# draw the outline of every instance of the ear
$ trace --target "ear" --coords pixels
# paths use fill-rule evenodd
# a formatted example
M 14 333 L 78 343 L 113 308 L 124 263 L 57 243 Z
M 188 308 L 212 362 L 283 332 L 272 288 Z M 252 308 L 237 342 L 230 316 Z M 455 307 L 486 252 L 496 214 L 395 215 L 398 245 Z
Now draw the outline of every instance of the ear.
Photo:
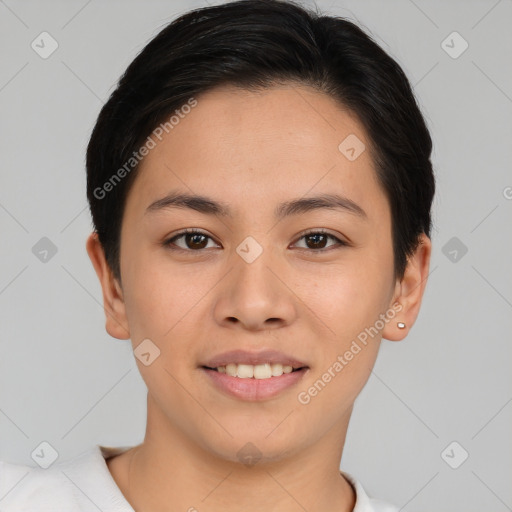
M 414 253 L 409 257 L 403 278 L 396 283 L 393 298 L 389 306 L 393 308 L 397 312 L 394 318 L 385 327 L 382 332 L 382 337 L 391 341 L 400 341 L 406 337 L 417 318 L 427 281 L 429 269 L 431 253 L 431 240 L 422 232 L 417 248 Z M 400 329 L 396 323 L 401 322 L 405 324 L 405 328 Z M 397 303 L 401 305 L 401 309 L 395 304 Z
M 103 248 L 99 240 L 97 232 L 93 232 L 89 236 L 86 243 L 86 248 L 100 282 L 103 293 L 103 301 L 106 318 L 106 331 L 113 337 L 119 339 L 129 339 L 130 335 L 123 296 L 122 289 L 118 282 L 114 277 L 105 257 Z

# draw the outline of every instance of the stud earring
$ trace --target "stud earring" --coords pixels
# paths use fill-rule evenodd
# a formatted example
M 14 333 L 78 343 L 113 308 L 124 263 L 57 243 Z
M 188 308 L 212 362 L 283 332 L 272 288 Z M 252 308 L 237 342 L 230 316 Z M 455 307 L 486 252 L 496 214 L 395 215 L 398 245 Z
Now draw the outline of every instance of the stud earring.
M 405 323 L 401 322 L 397 322 L 397 327 L 400 329 L 404 329 L 406 327 Z

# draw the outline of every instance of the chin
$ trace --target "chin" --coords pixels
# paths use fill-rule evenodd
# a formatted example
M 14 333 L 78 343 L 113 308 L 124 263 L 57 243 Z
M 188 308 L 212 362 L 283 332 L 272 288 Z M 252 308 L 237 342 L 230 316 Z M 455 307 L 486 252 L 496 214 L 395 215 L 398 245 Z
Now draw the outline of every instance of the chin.
M 204 444 L 211 453 L 216 457 L 229 462 L 240 464 L 249 467 L 256 465 L 262 465 L 281 461 L 292 455 L 300 449 L 299 442 L 292 438 L 289 431 L 284 430 L 278 433 L 278 429 L 272 430 L 265 429 L 265 431 L 250 429 L 245 430 L 238 428 L 233 436 L 224 435 L 222 439 L 216 438 L 205 439 Z

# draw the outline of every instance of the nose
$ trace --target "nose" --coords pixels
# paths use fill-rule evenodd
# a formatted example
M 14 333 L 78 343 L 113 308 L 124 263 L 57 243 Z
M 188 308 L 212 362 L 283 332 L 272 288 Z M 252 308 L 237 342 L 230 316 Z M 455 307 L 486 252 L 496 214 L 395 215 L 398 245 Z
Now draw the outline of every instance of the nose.
M 249 263 L 235 254 L 233 260 L 234 267 L 223 279 L 215 305 L 214 317 L 220 325 L 231 327 L 236 326 L 250 331 L 267 330 L 286 326 L 291 324 L 295 319 L 297 314 L 297 298 L 287 284 L 287 278 L 282 266 L 280 271 L 276 264 L 272 265 L 270 251 L 264 251 L 256 260 Z

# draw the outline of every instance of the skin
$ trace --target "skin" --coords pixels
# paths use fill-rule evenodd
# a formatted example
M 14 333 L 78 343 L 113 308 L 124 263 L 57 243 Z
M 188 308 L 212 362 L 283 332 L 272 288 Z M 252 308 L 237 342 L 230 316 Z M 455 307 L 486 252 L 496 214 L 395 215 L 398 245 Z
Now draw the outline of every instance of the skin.
M 145 157 L 127 199 L 121 231 L 121 285 L 112 276 L 96 234 L 90 234 L 86 246 L 102 287 L 108 333 L 118 339 L 131 339 L 134 350 L 147 337 L 162 351 L 148 367 L 135 359 L 148 389 L 146 436 L 141 444 L 107 461 L 110 473 L 135 511 L 248 511 L 352 511 L 356 502 L 353 488 L 338 470 L 354 401 L 366 383 L 377 357 L 382 337 L 397 342 L 405 337 L 417 318 L 427 278 L 431 251 L 430 241 L 424 234 L 401 280 L 394 278 L 390 207 L 384 192 L 378 183 L 369 149 L 351 162 L 337 149 L 340 142 L 353 133 L 369 147 L 369 140 L 360 121 L 331 98 L 305 86 L 288 85 L 252 93 L 224 86 L 199 96 L 197 106 Z M 199 365 L 218 353 L 239 348 L 254 350 L 273 348 L 295 356 L 310 367 L 300 383 L 273 398 L 257 402 L 228 397 L 212 386 Z M 363 331 L 397 303 L 403 308 L 306 406 L 297 400 L 298 393 L 311 387 Z M 366 219 L 346 210 L 318 209 L 276 220 L 273 209 L 281 202 L 335 192 L 351 199 L 366 212 Z M 228 204 L 234 217 L 216 217 L 185 208 L 173 208 L 145 215 L 148 205 L 172 191 L 199 194 Z M 240 257 L 235 249 L 249 235 L 261 245 L 263 253 L 250 264 Z M 201 246 L 186 236 L 174 241 L 181 251 L 162 244 L 184 228 L 196 228 L 210 236 Z M 237 452 L 250 441 L 263 456 L 257 464 L 247 467 L 238 459 Z M 349 246 L 327 237 L 320 245 L 300 234 L 323 228 Z M 398 321 L 406 323 L 406 329 L 397 328 Z

